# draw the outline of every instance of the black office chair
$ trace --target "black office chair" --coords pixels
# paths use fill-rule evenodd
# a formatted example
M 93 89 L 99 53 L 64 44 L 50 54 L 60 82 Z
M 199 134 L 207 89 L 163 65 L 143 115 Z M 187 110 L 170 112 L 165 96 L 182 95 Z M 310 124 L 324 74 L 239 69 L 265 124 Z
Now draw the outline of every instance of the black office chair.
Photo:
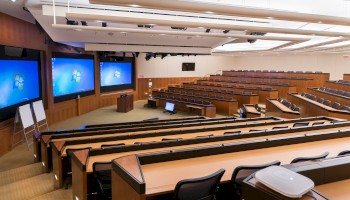
M 318 97 L 317 102 L 322 103 L 323 103 L 324 99 L 325 98 L 319 98 Z
M 182 180 L 177 183 L 175 187 L 174 194 L 174 200 L 214 200 L 215 198 L 216 193 L 218 190 L 221 178 L 223 175 L 225 171 L 224 169 L 220 169 L 220 170 L 210 175 L 204 177 L 192 179 L 188 179 Z
M 162 138 L 162 141 L 178 141 L 184 139 L 182 138 Z
M 231 132 L 225 132 L 224 135 L 238 135 L 242 132 L 240 131 L 235 131 Z
M 343 106 L 341 110 L 350 111 L 350 107 L 348 106 Z
M 304 127 L 309 125 L 309 122 L 298 122 L 294 123 L 293 127 Z
M 345 150 L 341 152 L 336 156 L 346 156 L 350 155 L 350 150 Z
M 326 152 L 322 154 L 317 156 L 305 157 L 298 157 L 292 160 L 291 163 L 292 165 L 292 163 L 296 163 L 300 162 L 309 161 L 321 159 L 326 158 L 328 156 L 329 152 Z
M 121 146 L 125 145 L 125 143 L 118 143 L 114 144 L 103 144 L 101 145 L 101 149 L 110 148 Z
M 313 126 L 318 125 L 322 125 L 326 122 L 314 122 L 312 125 Z
M 158 141 L 152 141 L 148 142 L 136 142 L 133 144 L 138 145 L 147 145 L 148 144 L 155 143 Z
M 208 134 L 210 135 L 198 136 L 195 138 L 208 138 L 214 136 L 213 134 Z
M 336 102 L 334 102 L 332 106 L 332 108 L 337 109 L 339 109 L 341 105 L 340 103 Z
M 330 106 L 331 101 L 329 100 L 325 100 L 323 103 L 324 105 L 329 106 Z
M 233 172 L 231 179 L 232 184 L 237 197 L 241 199 L 242 199 L 242 191 L 241 191 L 243 180 L 255 172 L 270 166 L 278 166 L 282 163 L 281 162 L 277 160 L 270 163 L 258 165 L 244 165 L 236 167 Z
M 92 147 L 88 147 L 86 148 L 82 148 L 70 149 L 66 149 L 66 153 L 67 157 L 66 158 L 67 160 L 65 165 L 66 173 L 66 177 L 63 184 L 65 189 L 68 189 L 69 185 L 71 185 L 72 181 L 72 163 L 71 159 L 74 152 L 77 151 L 86 150 L 90 150 L 91 148 Z
M 293 111 L 300 112 L 301 108 L 297 106 L 293 109 Z
M 109 200 L 107 199 L 112 199 L 111 180 L 111 162 L 97 162 L 93 163 L 93 173 L 94 177 L 93 188 L 97 189 L 98 190 L 98 194 L 101 194 L 99 198 L 97 199 Z
M 290 127 L 287 126 L 278 126 L 276 127 L 271 128 L 273 129 L 286 129 Z
M 266 131 L 268 129 L 253 129 L 249 130 L 249 132 L 253 132 Z

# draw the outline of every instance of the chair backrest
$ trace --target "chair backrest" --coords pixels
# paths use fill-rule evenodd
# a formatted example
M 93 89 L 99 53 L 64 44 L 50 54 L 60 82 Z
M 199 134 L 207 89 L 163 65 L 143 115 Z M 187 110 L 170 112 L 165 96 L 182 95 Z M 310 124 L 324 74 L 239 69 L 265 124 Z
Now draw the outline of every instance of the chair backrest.
M 281 162 L 277 160 L 270 163 L 263 164 L 259 165 L 244 165 L 236 167 L 233 172 L 231 179 L 231 181 L 235 187 L 241 187 L 242 183 L 244 179 L 257 171 L 258 171 L 267 167 L 272 166 L 278 166 L 282 163 Z
M 350 111 L 350 107 L 348 106 L 344 106 L 343 105 L 342 110 L 349 111 Z
M 241 133 L 241 131 L 235 131 L 231 132 L 225 132 L 224 135 L 237 135 Z
M 162 141 L 178 141 L 184 139 L 182 138 L 162 138 Z
M 331 102 L 330 100 L 325 100 L 323 103 L 324 105 L 329 106 Z
M 312 125 L 313 126 L 318 125 L 322 125 L 326 122 L 314 122 Z
M 107 162 L 97 162 L 93 163 L 93 173 L 97 175 L 98 176 L 106 176 L 111 177 L 111 171 L 112 167 L 111 165 L 111 161 Z
M 273 129 L 285 129 L 290 127 L 287 126 L 277 126 L 275 127 L 271 128 Z
M 341 152 L 336 156 L 341 156 L 350 155 L 350 150 L 345 150 Z
M 300 112 L 300 110 L 301 108 L 297 106 L 297 107 L 294 108 L 293 111 Z
M 111 148 L 125 145 L 125 143 L 117 143 L 113 144 L 102 144 L 101 147 L 102 149 L 107 148 Z
M 216 192 L 217 192 L 220 181 L 225 171 L 224 169 L 221 169 L 216 172 L 210 175 L 204 177 L 192 179 L 188 179 L 182 180 L 177 183 L 175 187 L 174 194 L 174 199 L 177 200 L 210 200 L 214 199 Z
M 208 138 L 214 136 L 213 134 L 208 134 L 210 135 L 198 136 L 195 138 Z
M 332 106 L 334 109 L 339 109 L 341 105 L 340 103 L 336 102 L 334 102 Z
M 329 152 L 326 152 L 322 154 L 317 156 L 305 157 L 298 157 L 292 160 L 291 163 L 296 163 L 306 161 L 316 160 L 326 158 L 328 156 Z
M 322 103 L 323 103 L 324 99 L 325 98 L 319 98 L 318 97 L 317 102 Z
M 309 125 L 309 122 L 298 122 L 294 123 L 293 127 L 304 127 Z
M 251 132 L 255 132 L 262 131 L 266 131 L 268 129 L 252 129 L 248 131 Z

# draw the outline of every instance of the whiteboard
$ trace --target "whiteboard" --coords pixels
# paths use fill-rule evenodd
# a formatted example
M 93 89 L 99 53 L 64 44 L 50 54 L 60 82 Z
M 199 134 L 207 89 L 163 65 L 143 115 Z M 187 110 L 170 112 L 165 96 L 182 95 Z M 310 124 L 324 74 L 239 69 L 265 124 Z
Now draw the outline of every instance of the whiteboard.
M 29 127 L 33 125 L 34 125 L 33 117 L 32 114 L 31 109 L 29 104 L 25 104 L 27 105 L 20 106 L 18 109 L 19 114 L 22 122 L 23 126 L 24 129 Z
M 36 122 L 39 122 L 46 119 L 46 117 L 44 109 L 42 100 L 40 100 L 35 102 L 34 103 L 33 101 L 32 106 L 36 120 Z

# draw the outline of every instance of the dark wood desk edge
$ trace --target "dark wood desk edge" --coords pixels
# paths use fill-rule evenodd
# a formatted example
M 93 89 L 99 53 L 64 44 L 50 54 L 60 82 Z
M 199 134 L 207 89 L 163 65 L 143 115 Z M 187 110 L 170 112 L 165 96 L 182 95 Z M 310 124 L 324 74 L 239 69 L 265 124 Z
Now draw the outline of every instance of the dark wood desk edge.
M 112 162 L 112 170 L 117 174 L 125 181 L 139 194 L 145 194 L 146 189 L 146 185 L 144 179 L 142 169 L 137 155 L 128 155 L 130 156 L 125 156 L 120 158 L 114 159 Z M 132 160 L 136 161 L 133 163 L 137 163 L 137 166 L 123 165 L 122 163 L 126 160 Z M 138 173 L 141 173 L 138 175 L 133 174 L 131 169 L 129 168 L 138 168 Z M 138 176 L 141 175 L 142 179 L 142 180 L 137 179 L 136 177 Z
M 73 152 L 73 154 L 71 158 L 73 163 L 74 162 L 75 162 L 79 168 L 80 170 L 85 172 L 86 170 L 86 166 L 88 161 L 89 155 L 90 150 L 86 149 L 82 150 Z

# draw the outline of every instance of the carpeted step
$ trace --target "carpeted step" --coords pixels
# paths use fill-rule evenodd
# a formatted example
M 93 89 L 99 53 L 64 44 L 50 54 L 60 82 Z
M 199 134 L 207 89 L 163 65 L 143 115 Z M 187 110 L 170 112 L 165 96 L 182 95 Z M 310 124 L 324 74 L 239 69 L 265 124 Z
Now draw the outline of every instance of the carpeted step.
M 29 200 L 68 200 L 73 199 L 72 190 L 70 189 L 64 190 L 66 189 L 61 189 L 59 190 L 58 190 L 44 194 L 40 196 L 35 197 Z
M 12 200 L 20 200 L 29 199 L 35 197 L 54 191 L 53 173 L 46 173 L 44 174 L 39 175 L 29 178 L 6 185 L 0 187 L 0 195 L 1 199 Z
M 8 184 L 25 179 L 36 176 L 42 174 L 42 168 L 41 163 L 37 163 L 29 165 L 17 168 L 2 172 L 0 172 L 0 186 L 8 185 Z

